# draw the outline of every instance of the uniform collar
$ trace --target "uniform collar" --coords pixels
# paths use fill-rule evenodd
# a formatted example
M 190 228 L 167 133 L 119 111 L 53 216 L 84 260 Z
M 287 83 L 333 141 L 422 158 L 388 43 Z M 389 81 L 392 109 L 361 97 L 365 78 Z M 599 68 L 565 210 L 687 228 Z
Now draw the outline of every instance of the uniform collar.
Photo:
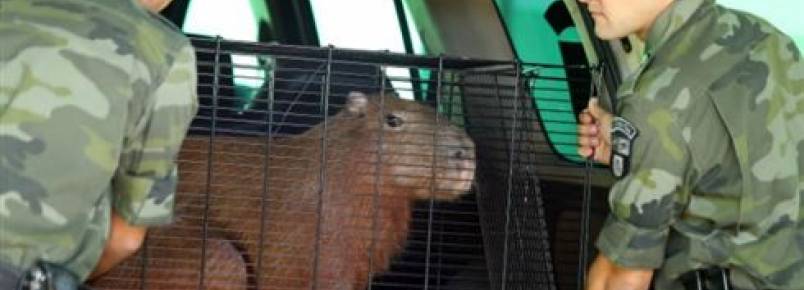
M 715 0 L 676 0 L 661 13 L 652 26 L 647 37 L 645 45 L 645 52 L 647 56 L 653 56 L 656 51 L 677 31 L 681 28 L 702 5 L 712 5 Z

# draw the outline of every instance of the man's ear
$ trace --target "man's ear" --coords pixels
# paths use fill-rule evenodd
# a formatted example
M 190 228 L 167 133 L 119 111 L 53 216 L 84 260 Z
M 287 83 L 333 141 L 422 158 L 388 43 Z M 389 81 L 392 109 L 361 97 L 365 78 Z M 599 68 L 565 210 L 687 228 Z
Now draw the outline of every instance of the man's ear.
M 366 114 L 368 105 L 368 97 L 364 93 L 357 91 L 353 91 L 348 94 L 345 110 L 351 115 L 358 117 L 364 116 Z

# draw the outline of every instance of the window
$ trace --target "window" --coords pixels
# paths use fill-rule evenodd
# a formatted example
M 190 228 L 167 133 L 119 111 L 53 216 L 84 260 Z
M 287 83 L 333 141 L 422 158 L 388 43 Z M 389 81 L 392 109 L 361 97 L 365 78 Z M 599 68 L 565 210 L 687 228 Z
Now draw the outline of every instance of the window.
M 425 50 L 418 32 L 409 16 L 409 10 L 405 4 L 403 10 L 406 15 L 398 15 L 396 5 L 405 1 L 383 0 L 310 0 L 316 24 L 319 40 L 322 45 L 333 45 L 340 48 L 349 48 L 369 50 L 385 50 L 401 53 L 416 53 L 423 54 Z M 385 72 L 401 98 L 413 99 L 411 79 L 411 72 L 408 68 L 394 67 L 388 67 Z M 402 18 L 406 19 L 405 24 L 410 35 L 403 35 Z M 406 48 L 405 37 L 410 38 L 412 51 Z
M 250 0 L 232 0 L 228 1 L 210 0 L 194 0 L 190 2 L 183 26 L 183 32 L 214 36 L 219 35 L 227 39 L 250 41 L 256 41 L 258 33 L 258 19 L 255 17 L 244 17 L 244 15 L 255 15 L 255 13 Z M 262 15 L 268 15 L 263 12 Z
M 231 0 L 227 1 L 213 0 L 192 0 L 189 5 L 182 28 L 184 32 L 189 33 L 210 36 L 219 36 L 228 40 L 258 41 L 259 25 L 261 21 L 270 22 L 267 8 L 263 0 Z M 242 102 L 242 109 L 248 109 L 251 100 L 255 98 L 256 92 L 265 82 L 266 75 L 265 62 L 271 60 L 259 60 L 256 56 L 248 55 L 232 54 L 231 59 L 233 67 L 235 94 Z M 243 17 L 251 14 L 254 17 Z

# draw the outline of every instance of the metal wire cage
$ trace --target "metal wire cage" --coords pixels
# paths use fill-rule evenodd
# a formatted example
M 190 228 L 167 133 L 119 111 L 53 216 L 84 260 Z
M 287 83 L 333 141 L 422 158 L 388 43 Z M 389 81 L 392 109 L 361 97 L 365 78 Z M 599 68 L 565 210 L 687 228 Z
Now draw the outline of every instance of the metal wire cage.
M 180 181 L 174 225 L 151 231 L 144 249 L 92 285 L 98 289 L 555 289 L 569 288 L 558 283 L 540 176 L 584 173 L 580 164 L 561 157 L 543 128 L 547 120 L 536 110 L 543 80 L 589 83 L 585 80 L 545 77 L 548 70 L 582 70 L 586 68 L 408 55 L 329 48 L 285 46 L 195 38 L 198 65 L 200 109 L 179 156 Z M 556 168 L 569 168 L 571 173 L 557 173 Z M 570 104 L 564 110 L 573 114 Z

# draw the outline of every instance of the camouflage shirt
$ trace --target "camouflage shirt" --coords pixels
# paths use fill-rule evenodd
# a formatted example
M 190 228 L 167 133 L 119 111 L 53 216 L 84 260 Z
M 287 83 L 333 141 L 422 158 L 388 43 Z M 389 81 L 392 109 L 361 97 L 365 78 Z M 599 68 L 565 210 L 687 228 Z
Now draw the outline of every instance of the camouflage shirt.
M 176 181 L 175 157 L 190 121 L 197 110 L 195 60 L 189 41 L 159 17 L 143 9 L 133 0 L 0 0 L 0 146 L 0 263 L 26 269 L 39 259 L 62 264 L 84 280 L 95 265 L 107 239 L 112 209 L 133 225 L 157 225 L 171 222 Z
M 744 289 L 804 289 L 804 212 L 800 213 L 804 200 L 804 62 L 791 39 L 763 20 L 749 14 L 727 9 L 708 0 L 676 0 L 657 20 L 649 34 L 646 44 L 647 59 L 641 68 L 621 85 L 615 114 L 629 121 L 639 132 L 632 144 L 630 171 L 613 185 L 609 198 L 611 213 L 597 241 L 597 247 L 619 266 L 658 269 L 654 281 L 657 289 L 679 289 L 678 276 L 693 269 L 720 266 L 732 269 L 732 283 Z

